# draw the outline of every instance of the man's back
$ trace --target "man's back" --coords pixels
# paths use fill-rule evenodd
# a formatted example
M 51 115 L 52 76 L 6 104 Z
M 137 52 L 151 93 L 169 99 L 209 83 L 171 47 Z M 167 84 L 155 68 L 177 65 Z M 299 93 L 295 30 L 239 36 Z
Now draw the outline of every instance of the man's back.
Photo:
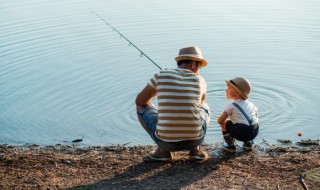
M 156 134 L 158 138 L 167 141 L 171 141 L 192 140 L 200 138 L 203 136 L 202 123 L 200 119 L 200 105 L 202 92 L 201 91 L 202 81 L 201 77 L 193 73 L 188 69 L 176 68 L 178 69 L 163 70 L 158 73 L 150 80 L 149 85 L 157 90 L 158 106 L 158 111 L 159 115 L 158 120 Z
M 174 151 L 189 150 L 189 159 L 192 160 L 202 161 L 208 158 L 207 153 L 201 150 L 199 145 L 203 142 L 210 120 L 210 109 L 205 102 L 207 87 L 204 79 L 199 74 L 201 69 L 209 64 L 203 58 L 200 48 L 193 46 L 180 49 L 178 55 L 175 59 L 179 68 L 175 69 L 163 70 L 156 74 L 137 96 L 136 101 L 138 119 L 142 126 L 158 146 L 156 150 L 148 154 L 144 159 L 147 161 L 167 161 L 172 160 L 173 156 L 170 152 Z M 157 95 L 158 101 L 158 109 L 152 102 Z

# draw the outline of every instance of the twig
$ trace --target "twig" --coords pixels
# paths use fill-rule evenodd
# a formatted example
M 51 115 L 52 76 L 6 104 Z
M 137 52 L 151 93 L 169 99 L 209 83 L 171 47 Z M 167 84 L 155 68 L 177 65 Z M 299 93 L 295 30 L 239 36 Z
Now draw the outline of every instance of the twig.
M 134 172 L 135 159 L 135 149 L 133 147 L 133 158 L 132 163 L 133 161 L 132 168 L 133 174 L 135 171 Z M 133 141 L 129 142 L 130 143 Z M 128 144 L 128 143 L 127 142 L 127 144 Z
M 247 180 L 251 175 L 250 173 L 246 178 L 243 183 L 244 186 Z
M 299 178 L 300 182 L 301 182 L 303 187 L 305 190 L 309 190 L 302 176 L 300 174 Z
M 130 142 L 125 143 L 119 146 L 122 147 L 123 147 L 127 145 L 128 144 L 132 143 L 134 141 L 130 141 Z

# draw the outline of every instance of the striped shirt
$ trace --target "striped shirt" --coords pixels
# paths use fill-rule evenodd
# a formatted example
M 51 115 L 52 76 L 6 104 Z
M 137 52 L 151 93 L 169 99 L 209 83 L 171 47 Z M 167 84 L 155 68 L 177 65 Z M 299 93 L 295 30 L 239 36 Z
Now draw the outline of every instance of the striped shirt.
M 188 69 L 176 68 L 178 69 L 173 69 L 163 70 L 155 74 L 151 79 L 148 84 L 152 87 L 157 90 L 158 108 L 158 112 L 159 114 L 156 132 L 158 138 L 164 141 L 173 142 L 185 140 L 193 140 L 201 138 L 203 135 L 202 123 L 200 117 L 200 106 L 202 94 L 206 94 L 206 82 L 200 75 L 196 75 Z

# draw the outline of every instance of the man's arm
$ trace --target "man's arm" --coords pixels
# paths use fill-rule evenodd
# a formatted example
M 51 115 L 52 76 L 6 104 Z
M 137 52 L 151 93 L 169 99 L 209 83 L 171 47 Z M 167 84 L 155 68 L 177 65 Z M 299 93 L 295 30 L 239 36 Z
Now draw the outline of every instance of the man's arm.
M 155 89 L 148 84 L 147 84 L 145 88 L 137 95 L 136 100 L 136 102 L 135 100 L 137 106 L 147 106 L 151 104 L 154 97 L 155 97 L 157 93 L 156 89 Z
M 205 101 L 205 100 L 207 96 L 207 85 L 203 77 L 201 76 L 199 76 L 200 82 L 200 89 L 202 94 L 201 97 L 201 104 L 206 104 Z
M 204 104 L 205 102 L 205 100 L 207 96 L 207 94 L 202 94 L 201 100 L 201 104 Z

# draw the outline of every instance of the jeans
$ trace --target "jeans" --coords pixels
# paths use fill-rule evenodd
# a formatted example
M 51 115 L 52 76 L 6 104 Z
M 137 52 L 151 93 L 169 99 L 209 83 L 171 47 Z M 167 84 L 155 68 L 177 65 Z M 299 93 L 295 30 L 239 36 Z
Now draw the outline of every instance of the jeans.
M 164 141 L 158 138 L 155 133 L 156 131 L 156 127 L 158 120 L 158 112 L 157 108 L 153 105 L 151 105 L 147 107 L 142 107 L 138 106 L 137 109 L 137 113 L 140 120 L 144 128 L 148 133 L 156 144 L 161 148 L 165 150 L 170 152 L 174 151 L 189 150 L 193 149 L 200 145 L 203 141 L 206 134 L 207 128 L 210 122 L 210 110 L 208 107 L 202 106 L 200 108 L 200 117 L 202 124 L 203 131 L 203 135 L 201 138 L 194 140 L 184 140 L 176 142 L 170 142 Z

